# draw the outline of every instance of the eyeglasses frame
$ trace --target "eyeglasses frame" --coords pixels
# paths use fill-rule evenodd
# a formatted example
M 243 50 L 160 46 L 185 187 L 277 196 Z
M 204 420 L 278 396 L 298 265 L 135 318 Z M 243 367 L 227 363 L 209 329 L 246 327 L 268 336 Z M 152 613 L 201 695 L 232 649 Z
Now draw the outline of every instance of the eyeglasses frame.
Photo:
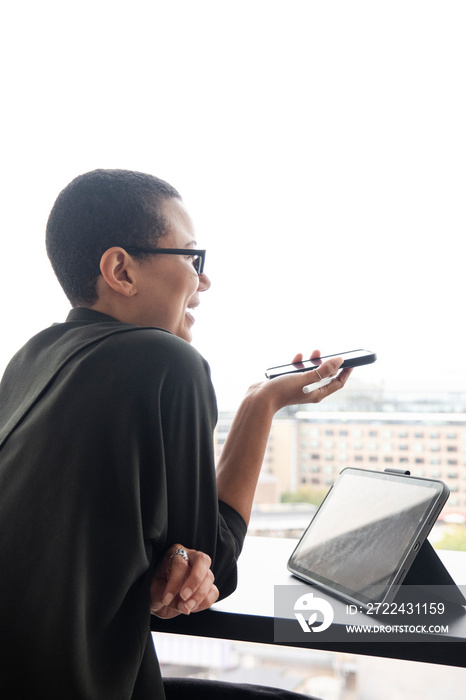
M 204 249 L 193 249 L 187 248 L 183 249 L 171 248 L 149 248 L 129 247 L 125 247 L 125 249 L 130 255 L 134 253 L 151 254 L 162 254 L 181 255 L 190 257 L 198 255 L 198 258 L 193 261 L 193 266 L 198 275 L 202 275 L 204 270 L 206 250 Z

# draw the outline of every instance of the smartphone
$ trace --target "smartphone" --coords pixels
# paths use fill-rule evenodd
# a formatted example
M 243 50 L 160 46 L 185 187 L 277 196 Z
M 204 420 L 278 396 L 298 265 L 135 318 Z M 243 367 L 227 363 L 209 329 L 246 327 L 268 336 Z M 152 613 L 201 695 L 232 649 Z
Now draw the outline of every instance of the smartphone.
M 334 357 L 341 357 L 345 360 L 339 369 L 358 366 L 368 364 L 375 362 L 377 358 L 375 353 L 369 350 L 359 349 L 335 354 L 309 360 L 304 360 L 298 363 L 283 365 L 267 369 L 265 374 L 267 378 L 271 379 L 285 374 L 308 371 L 317 368 L 325 361 Z

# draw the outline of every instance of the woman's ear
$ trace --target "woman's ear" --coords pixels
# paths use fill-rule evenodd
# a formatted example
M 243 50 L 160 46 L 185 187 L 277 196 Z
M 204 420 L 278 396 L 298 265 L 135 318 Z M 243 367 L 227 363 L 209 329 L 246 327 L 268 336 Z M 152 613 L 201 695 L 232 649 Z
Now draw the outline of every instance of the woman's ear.
M 106 250 L 101 257 L 100 268 L 103 279 L 112 290 L 126 297 L 132 297 L 137 293 L 136 272 L 134 261 L 132 257 L 121 247 L 113 247 Z

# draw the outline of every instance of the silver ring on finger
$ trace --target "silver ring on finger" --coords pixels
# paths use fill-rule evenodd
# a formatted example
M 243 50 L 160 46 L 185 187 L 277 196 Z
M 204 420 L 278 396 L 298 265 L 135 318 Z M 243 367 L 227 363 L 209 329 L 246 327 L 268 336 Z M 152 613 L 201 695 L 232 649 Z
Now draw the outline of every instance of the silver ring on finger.
M 174 556 L 181 556 L 185 561 L 189 562 L 189 558 L 185 549 L 181 547 L 171 553 L 169 558 L 170 562 L 171 560 Z
M 323 379 L 317 369 L 313 370 L 316 372 L 321 382 L 322 380 L 323 382 Z

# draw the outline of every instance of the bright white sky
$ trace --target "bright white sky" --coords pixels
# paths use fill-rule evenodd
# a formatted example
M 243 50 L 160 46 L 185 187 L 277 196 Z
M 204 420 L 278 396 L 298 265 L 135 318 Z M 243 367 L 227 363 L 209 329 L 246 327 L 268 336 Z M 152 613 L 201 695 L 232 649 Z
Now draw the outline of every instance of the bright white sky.
M 402 389 L 466 389 L 464 309 L 466 150 L 466 4 L 461 0 L 384 1 L 240 0 L 56 2 L 3 3 L 0 14 L 1 116 L 0 149 L 1 166 L 2 333 L 0 368 L 31 334 L 65 317 L 69 306 L 51 271 L 42 245 L 46 218 L 58 192 L 77 174 L 100 166 L 146 170 L 171 182 L 181 193 L 196 224 L 198 243 L 207 248 L 206 271 L 213 282 L 197 313 L 194 343 L 210 362 L 221 408 L 235 406 L 250 382 L 260 379 L 268 366 L 290 361 L 295 352 L 320 348 L 324 354 L 364 347 L 378 352 L 377 364 L 357 371 L 360 379 Z

